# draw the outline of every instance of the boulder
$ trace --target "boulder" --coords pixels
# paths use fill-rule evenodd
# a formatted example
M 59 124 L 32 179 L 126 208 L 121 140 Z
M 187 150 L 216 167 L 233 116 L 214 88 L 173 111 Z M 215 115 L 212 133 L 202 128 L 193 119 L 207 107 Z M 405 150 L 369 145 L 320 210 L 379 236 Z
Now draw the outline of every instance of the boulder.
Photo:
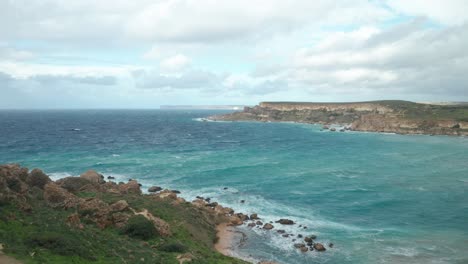
M 176 194 L 180 194 L 181 192 L 177 190 L 171 190 L 171 192 Z
M 285 230 L 277 230 L 278 233 L 283 234 L 285 233 Z
M 105 182 L 104 180 L 104 176 L 100 174 L 93 170 L 89 170 L 84 173 L 80 175 L 80 179 L 81 178 L 85 179 L 93 183 L 100 184 Z
M 153 186 L 149 188 L 148 191 L 148 192 L 152 193 L 157 192 L 162 190 L 162 188 L 158 186 Z
M 129 205 L 128 205 L 127 201 L 123 200 L 121 200 L 114 203 L 110 206 L 112 211 L 115 212 L 121 212 L 129 209 Z
M 313 239 L 309 236 L 308 236 L 304 238 L 304 241 L 308 243 L 309 243 L 313 242 Z
M 142 194 L 139 183 L 135 180 L 130 180 L 130 181 L 124 184 L 119 184 L 118 187 L 120 193 L 125 194 Z
M 275 222 L 278 223 L 279 223 L 283 225 L 293 225 L 294 223 L 294 221 L 287 219 L 281 219 Z
M 256 221 L 256 225 L 262 225 L 264 224 L 260 221 Z
M 334 244 L 333 243 L 329 243 L 329 247 L 332 248 L 333 248 Z
M 75 207 L 83 200 L 77 197 L 71 193 L 62 188 L 53 182 L 50 182 L 44 186 L 44 198 L 48 206 L 56 208 L 57 207 L 61 207 L 65 209 Z
M 230 215 L 234 213 L 234 210 L 233 209 L 228 207 L 224 207 L 220 205 L 218 205 L 214 207 L 215 212 L 220 215 Z
M 326 248 L 320 243 L 315 243 L 313 247 L 314 247 L 315 250 L 320 251 L 326 251 Z
M 270 230 L 274 228 L 274 226 L 272 224 L 268 223 L 266 223 L 263 227 L 263 229 Z
M 254 223 L 250 223 L 249 222 L 248 227 L 254 227 L 257 225 Z
M 243 214 L 244 213 L 238 213 L 236 214 L 242 221 L 246 221 L 250 219 L 249 218 L 248 216 Z
M 302 247 L 301 246 L 300 251 L 304 253 L 308 251 L 309 249 L 306 247 Z
M 243 222 L 238 216 L 234 215 L 230 217 L 229 220 L 230 220 L 230 224 L 228 225 L 237 226 L 242 225 L 243 223 Z

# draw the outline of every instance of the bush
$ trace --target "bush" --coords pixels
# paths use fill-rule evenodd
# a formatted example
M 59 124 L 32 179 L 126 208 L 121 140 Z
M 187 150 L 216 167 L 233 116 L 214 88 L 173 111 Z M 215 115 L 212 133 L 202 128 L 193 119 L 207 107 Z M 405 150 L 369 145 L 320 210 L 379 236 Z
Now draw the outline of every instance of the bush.
M 19 179 L 15 178 L 7 178 L 6 182 L 9 189 L 15 192 L 20 192 L 22 188 L 21 187 L 21 181 Z
M 135 215 L 137 216 L 132 216 L 129 220 L 126 226 L 124 227 L 123 232 L 124 233 L 131 237 L 147 240 L 157 235 L 157 231 L 152 222 L 141 215 Z
M 73 193 L 77 193 L 81 188 L 91 183 L 90 182 L 90 181 L 86 179 L 78 177 L 67 177 L 60 180 L 56 182 L 59 183 L 60 186 L 68 191 Z
M 86 259 L 93 259 L 93 258 L 79 240 L 74 238 L 69 235 L 64 234 L 55 232 L 42 232 L 38 233 L 34 233 L 26 240 L 26 244 L 32 247 L 39 247 L 47 249 L 57 254 L 67 256 L 79 256 Z
M 33 169 L 29 175 L 27 179 L 27 183 L 31 186 L 36 186 L 42 189 L 43 189 L 46 184 L 51 181 L 49 177 L 39 169 Z
M 165 244 L 160 247 L 160 250 L 167 252 L 179 253 L 183 253 L 187 251 L 187 247 L 186 246 L 179 242 L 175 242 L 171 243 Z

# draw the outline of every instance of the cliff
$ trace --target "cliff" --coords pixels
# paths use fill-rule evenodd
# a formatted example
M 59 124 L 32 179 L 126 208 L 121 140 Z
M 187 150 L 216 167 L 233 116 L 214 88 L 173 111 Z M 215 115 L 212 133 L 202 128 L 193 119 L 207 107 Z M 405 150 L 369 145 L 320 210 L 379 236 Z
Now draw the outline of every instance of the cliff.
M 209 118 L 213 120 L 234 121 L 247 121 L 280 122 L 285 121 L 307 123 L 317 123 L 327 125 L 335 124 L 345 126 L 351 130 L 362 131 L 385 132 L 407 134 L 459 135 L 468 136 L 468 105 L 464 104 L 452 105 L 439 105 L 423 104 L 405 101 L 373 101 L 369 102 L 343 103 L 319 103 L 297 102 L 263 102 L 254 107 L 245 107 L 243 111 Z

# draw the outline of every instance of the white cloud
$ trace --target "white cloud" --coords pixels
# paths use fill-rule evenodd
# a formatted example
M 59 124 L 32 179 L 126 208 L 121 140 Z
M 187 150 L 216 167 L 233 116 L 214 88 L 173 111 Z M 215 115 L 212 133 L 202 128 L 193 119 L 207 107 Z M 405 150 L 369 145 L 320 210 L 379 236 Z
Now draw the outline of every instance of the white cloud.
M 468 14 L 466 11 L 468 8 L 468 2 L 465 0 L 410 0 L 412 1 L 404 0 L 388 0 L 387 4 L 394 9 L 404 14 L 414 16 L 423 16 L 434 20 L 440 23 L 447 24 L 461 24 L 468 21 Z
M 273 0 L 260 0 L 253 3 L 247 0 L 227 1 L 201 0 L 172 0 L 157 2 L 145 8 L 129 21 L 125 28 L 127 35 L 136 38 L 146 40 L 156 40 L 186 42 L 213 42 L 232 39 L 239 39 L 247 36 L 256 37 L 292 31 L 315 24 L 344 25 L 359 22 L 368 23 L 383 20 L 392 14 L 382 7 L 363 0 L 352 1 L 343 0 L 338 4 L 334 1 L 329 0 L 315 1 L 307 1 L 293 0 L 289 1 Z
M 186 56 L 182 54 L 177 54 L 177 55 L 167 58 L 161 61 L 160 66 L 160 68 L 164 71 L 180 71 L 188 67 L 191 63 L 191 59 Z
M 158 47 L 154 46 L 153 47 L 142 55 L 143 58 L 147 60 L 155 60 L 160 58 L 161 56 L 161 51 Z

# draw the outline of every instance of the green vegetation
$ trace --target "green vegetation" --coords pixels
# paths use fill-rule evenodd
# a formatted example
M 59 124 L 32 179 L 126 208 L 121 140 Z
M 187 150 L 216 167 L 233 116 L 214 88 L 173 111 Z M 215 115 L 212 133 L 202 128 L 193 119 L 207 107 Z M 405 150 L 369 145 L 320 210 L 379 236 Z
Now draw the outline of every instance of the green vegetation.
M 127 224 L 124 228 L 123 233 L 126 234 L 131 237 L 140 239 L 147 240 L 156 236 L 157 235 L 157 231 L 151 221 L 145 218 L 145 217 L 141 215 L 137 215 L 130 218 Z
M 214 250 L 213 243 L 216 237 L 215 228 L 216 220 L 188 203 L 175 204 L 169 199 L 160 199 L 156 200 L 144 195 L 128 195 L 104 193 L 89 193 L 77 193 L 81 197 L 95 197 L 109 203 L 124 199 L 136 210 L 146 209 L 152 214 L 169 223 L 172 235 L 165 237 L 157 236 L 152 225 L 148 225 L 149 221 L 139 216 L 132 217 L 124 228 L 120 229 L 111 226 L 101 230 L 91 221 L 86 221 L 86 215 L 94 212 L 79 212 L 72 208 L 66 209 L 54 209 L 47 206 L 45 201 L 41 199 L 32 199 L 28 202 L 32 208 L 31 212 L 20 211 L 18 205 L 11 203 L 0 204 L 0 241 L 4 246 L 4 252 L 27 264 L 34 263 L 145 263 L 178 264 L 177 257 L 182 254 L 190 254 L 192 259 L 190 263 L 201 264 L 246 263 L 242 261 L 224 256 Z M 80 215 L 83 228 L 71 227 L 66 222 L 67 217 L 77 211 Z
M 468 122 L 468 104 L 464 103 L 447 105 L 438 105 L 417 103 L 408 101 L 398 100 L 383 100 L 379 101 L 348 102 L 325 103 L 305 102 L 262 102 L 271 105 L 282 105 L 286 104 L 291 105 L 312 105 L 316 104 L 325 105 L 344 104 L 342 105 L 353 104 L 376 104 L 388 107 L 394 109 L 395 112 L 409 119 L 432 120 L 452 120 Z

